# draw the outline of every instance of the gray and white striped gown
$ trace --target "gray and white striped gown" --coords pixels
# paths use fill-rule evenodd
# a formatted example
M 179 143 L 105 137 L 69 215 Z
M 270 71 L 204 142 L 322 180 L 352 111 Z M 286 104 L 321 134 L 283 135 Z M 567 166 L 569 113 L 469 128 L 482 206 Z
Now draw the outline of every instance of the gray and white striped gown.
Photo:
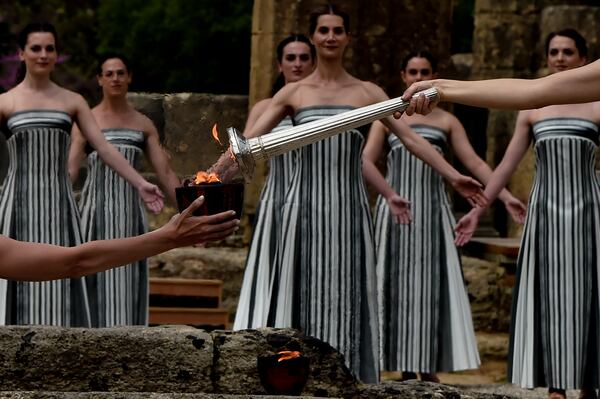
M 80 221 L 67 172 L 68 147 L 70 142 L 71 118 L 66 112 L 52 110 L 34 110 L 15 112 L 7 121 L 7 125 L 3 128 L 6 135 L 9 155 L 9 168 L 0 197 L 0 231 L 3 235 L 22 241 L 45 243 L 67 246 L 74 246 L 81 243 Z M 37 324 L 63 326 L 90 326 L 89 308 L 83 279 L 64 279 L 55 281 L 29 283 L 0 280 L 0 324 Z M 43 269 L 44 264 L 38 266 Z
M 533 125 L 534 148 L 536 156 L 536 174 L 529 201 L 526 221 L 518 260 L 517 281 L 513 293 L 512 321 L 509 360 L 509 380 L 524 387 L 546 386 L 567 389 L 577 389 L 584 385 L 598 387 L 599 292 L 600 230 L 600 185 L 594 169 L 599 135 L 597 125 L 591 121 L 574 118 L 553 118 L 539 121 Z
M 271 308 L 271 302 L 277 297 L 273 293 L 273 283 L 278 278 L 275 259 L 281 244 L 281 230 L 282 206 L 289 188 L 297 151 L 292 151 L 270 159 L 269 164 L 269 173 L 261 194 L 257 209 L 253 235 L 246 262 L 244 277 L 234 323 L 234 330 L 265 327 L 274 325 L 274 321 L 269 319 L 269 312 Z M 292 127 L 292 120 L 287 116 L 270 132 L 272 133 Z
M 394 224 L 386 199 L 378 196 L 375 214 L 375 238 L 377 253 L 377 270 L 379 309 L 381 366 L 386 370 L 432 373 L 477 368 L 480 363 L 471 317 L 470 306 L 464 284 L 459 254 L 454 243 L 453 227 L 455 223 L 442 177 L 428 165 L 409 152 L 396 135 L 390 134 L 387 138 L 391 148 L 387 160 L 387 181 L 398 194 L 410 200 L 413 219 L 411 225 Z M 441 153 L 446 148 L 447 134 L 437 127 L 415 124 L 410 127 L 428 141 Z
M 369 206 L 361 171 L 361 156 L 364 140 L 362 133 L 354 129 L 299 149 L 296 165 L 283 208 L 282 237 L 283 243 L 277 265 L 281 277 L 275 282 L 278 295 L 274 310 L 276 327 L 293 327 L 330 344 L 344 355 L 349 368 L 364 382 L 378 382 L 378 348 L 374 241 Z M 294 118 L 298 125 L 353 109 L 346 106 L 318 106 L 299 109 Z
M 80 208 L 83 238 L 87 241 L 128 237 L 142 234 L 147 231 L 146 212 L 137 190 L 100 159 L 96 151 L 91 151 L 88 156 L 88 173 L 81 195 Z M 109 327 L 119 325 L 146 325 L 148 318 L 148 273 L 146 259 L 86 277 L 93 327 Z M 102 129 L 106 140 L 115 147 L 135 169 L 138 165 L 145 146 L 145 136 L 142 131 L 120 128 Z

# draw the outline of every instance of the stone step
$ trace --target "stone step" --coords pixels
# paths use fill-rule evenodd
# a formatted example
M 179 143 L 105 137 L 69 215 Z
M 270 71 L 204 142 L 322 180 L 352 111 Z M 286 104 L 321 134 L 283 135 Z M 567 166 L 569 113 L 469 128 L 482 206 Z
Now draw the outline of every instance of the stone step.
M 343 356 L 328 344 L 291 329 L 267 329 L 236 331 L 214 331 L 209 333 L 189 326 L 132 327 L 98 328 L 94 329 L 41 326 L 1 326 L 0 331 L 0 388 L 5 391 L 86 392 L 140 392 L 201 394 L 205 393 L 235 395 L 263 395 L 267 392 L 261 383 L 257 359 L 286 350 L 297 351 L 310 360 L 310 372 L 303 394 L 307 396 L 338 397 L 354 397 L 358 392 L 358 384 L 345 365 Z
M 316 398 L 312 396 L 296 396 L 292 397 L 288 396 L 270 395 L 235 395 L 200 393 L 195 394 L 177 393 L 162 393 L 140 392 L 55 392 L 33 391 L 0 391 L 0 399 L 93 399 L 97 398 L 114 399 L 140 399 L 144 398 L 159 399 L 188 399 L 273 399 L 296 398 L 305 399 Z

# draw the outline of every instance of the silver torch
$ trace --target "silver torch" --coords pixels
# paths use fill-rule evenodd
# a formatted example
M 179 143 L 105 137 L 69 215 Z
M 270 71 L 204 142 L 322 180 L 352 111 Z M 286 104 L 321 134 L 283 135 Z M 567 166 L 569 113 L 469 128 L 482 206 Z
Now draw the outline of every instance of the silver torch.
M 227 131 L 231 147 L 231 151 L 244 177 L 248 182 L 252 178 L 255 167 L 255 161 L 264 160 L 330 137 L 350 129 L 358 127 L 386 117 L 396 112 L 403 112 L 410 104 L 399 97 L 345 112 L 329 117 L 292 127 L 275 133 L 271 133 L 248 139 L 244 138 L 237 129 L 230 127 Z M 415 94 L 415 96 L 424 95 L 430 100 L 437 98 L 438 94 L 434 87 Z

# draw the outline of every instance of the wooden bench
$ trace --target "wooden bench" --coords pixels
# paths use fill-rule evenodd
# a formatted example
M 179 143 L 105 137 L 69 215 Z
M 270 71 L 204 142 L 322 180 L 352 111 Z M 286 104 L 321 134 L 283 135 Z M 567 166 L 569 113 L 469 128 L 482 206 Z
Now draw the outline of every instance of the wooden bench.
M 169 278 L 151 277 L 150 281 L 149 300 L 149 325 L 174 324 L 184 324 L 207 329 L 221 328 L 226 329 L 229 324 L 229 316 L 227 311 L 221 307 L 222 295 L 222 280 Z
M 465 254 L 471 256 L 491 261 L 498 262 L 505 267 L 510 273 L 514 274 L 520 247 L 521 238 L 480 237 L 473 237 L 463 248 Z

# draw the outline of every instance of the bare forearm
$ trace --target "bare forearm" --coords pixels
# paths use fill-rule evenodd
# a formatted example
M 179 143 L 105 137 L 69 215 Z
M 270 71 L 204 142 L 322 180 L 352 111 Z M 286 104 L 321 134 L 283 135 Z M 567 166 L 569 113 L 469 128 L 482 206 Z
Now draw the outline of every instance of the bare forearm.
M 539 79 L 498 79 L 475 81 L 437 80 L 435 86 L 440 88 L 442 95 L 442 100 L 481 107 L 493 108 L 532 109 L 555 104 L 562 104 L 588 102 L 595 101 L 599 98 L 597 90 L 591 89 L 600 85 L 600 64 L 596 62 L 583 67 L 550 75 Z
M 0 277 L 16 280 L 29 281 L 41 281 L 82 276 L 106 270 L 112 267 L 129 263 L 165 251 L 174 247 L 169 238 L 165 236 L 165 232 L 158 230 L 145 235 L 117 240 L 102 240 L 89 242 L 76 247 L 62 247 L 48 244 L 28 243 L 11 240 L 13 244 L 11 251 L 6 253 L 0 273 Z
M 101 240 L 88 242 L 74 249 L 78 253 L 76 254 L 78 275 L 86 275 L 106 270 L 112 267 L 127 264 L 165 251 L 175 247 L 175 243 L 170 240 L 165 231 L 160 229 L 147 233 L 142 236 L 138 236 L 115 240 Z
M 387 198 L 391 195 L 396 194 L 392 188 L 380 172 L 372 161 L 363 159 L 362 169 L 363 173 L 363 176 L 367 182 L 369 184 L 374 187 L 377 192 L 384 197 Z
M 487 185 L 489 182 L 493 174 L 493 172 L 489 165 L 479 158 L 476 159 L 478 160 L 474 160 L 472 164 L 465 165 L 470 172 L 480 181 Z M 507 189 L 503 188 L 498 195 L 498 198 L 503 201 L 509 200 L 512 196 Z

